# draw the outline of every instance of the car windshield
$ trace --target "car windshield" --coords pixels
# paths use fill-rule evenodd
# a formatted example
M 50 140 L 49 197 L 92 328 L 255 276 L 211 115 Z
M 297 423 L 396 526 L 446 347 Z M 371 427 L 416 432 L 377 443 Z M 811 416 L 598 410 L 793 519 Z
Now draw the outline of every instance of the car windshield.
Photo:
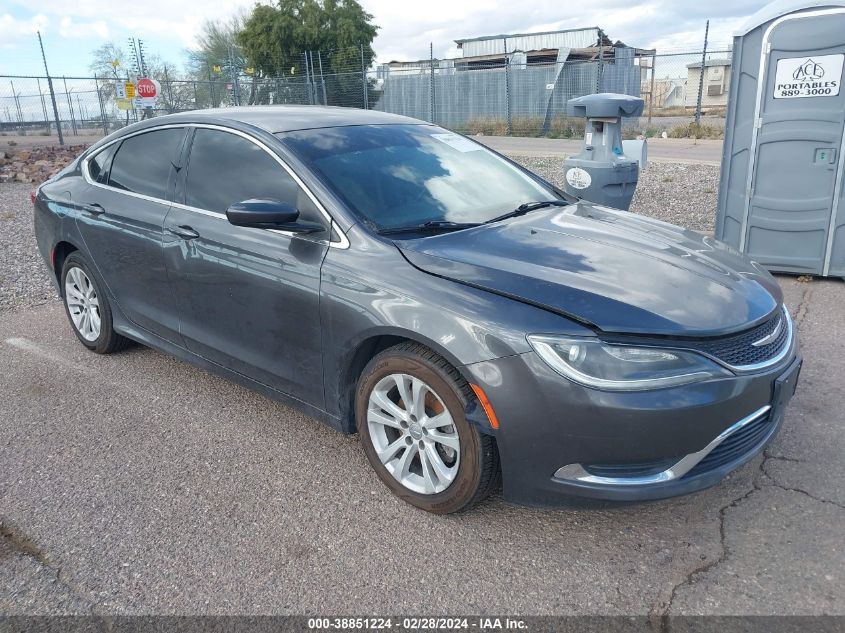
M 512 211 L 524 203 L 561 200 L 551 188 L 543 185 L 476 142 L 433 125 L 375 125 L 313 129 L 279 134 L 279 138 L 347 203 L 355 213 L 380 231 L 426 224 L 430 227 L 447 223 L 470 225 L 485 222 Z

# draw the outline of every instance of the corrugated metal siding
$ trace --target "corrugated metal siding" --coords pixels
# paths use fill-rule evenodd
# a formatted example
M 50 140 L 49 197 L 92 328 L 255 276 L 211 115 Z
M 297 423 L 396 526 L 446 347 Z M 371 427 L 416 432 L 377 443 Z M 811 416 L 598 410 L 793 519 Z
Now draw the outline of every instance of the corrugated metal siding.
M 568 99 L 600 91 L 640 95 L 640 67 L 632 64 L 632 57 L 617 55 L 617 63 L 577 62 L 511 68 L 509 74 L 509 90 L 505 89 L 507 73 L 504 67 L 472 70 L 446 75 L 437 74 L 433 77 L 411 73 L 390 72 L 383 84 L 383 92 L 374 109 L 431 121 L 432 88 L 434 88 L 434 122 L 447 127 L 460 128 L 471 120 L 484 117 L 505 120 L 508 112 L 508 92 L 510 97 L 510 112 L 513 119 L 524 118 L 543 120 L 551 116 L 564 116 Z
M 507 46 L 508 52 L 519 50 L 525 51 L 560 48 L 585 48 L 597 45 L 599 36 L 598 27 L 579 30 L 554 33 L 531 34 L 507 37 Z M 463 57 L 471 57 L 504 53 L 504 41 L 502 37 L 498 36 L 490 39 L 466 41 L 462 45 L 462 51 Z

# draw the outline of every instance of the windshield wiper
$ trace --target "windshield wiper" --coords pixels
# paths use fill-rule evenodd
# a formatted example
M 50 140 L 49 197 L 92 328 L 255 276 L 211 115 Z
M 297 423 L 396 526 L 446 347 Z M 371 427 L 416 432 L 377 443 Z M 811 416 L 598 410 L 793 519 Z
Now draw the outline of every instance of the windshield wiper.
M 540 201 L 523 203 L 513 210 L 484 222 L 484 224 L 491 224 L 503 220 L 524 215 L 530 211 L 553 206 L 569 206 L 571 203 L 564 200 L 551 200 L 547 201 Z
M 379 235 L 387 235 L 412 232 L 421 232 L 447 230 L 445 231 L 458 230 L 478 226 L 478 223 L 465 223 L 441 220 L 431 220 L 422 223 L 416 224 L 385 228 L 378 231 Z

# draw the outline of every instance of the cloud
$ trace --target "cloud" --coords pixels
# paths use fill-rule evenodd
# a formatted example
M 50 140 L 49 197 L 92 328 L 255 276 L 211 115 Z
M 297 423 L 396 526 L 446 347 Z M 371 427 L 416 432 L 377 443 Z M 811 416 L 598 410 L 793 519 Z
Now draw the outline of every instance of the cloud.
M 92 22 L 74 22 L 71 17 L 65 16 L 61 18 L 59 25 L 59 33 L 62 37 L 69 38 L 84 38 L 88 39 L 97 38 L 101 40 L 105 40 L 109 38 L 110 33 L 107 25 L 103 20 L 99 20 Z
M 428 57 L 429 43 L 433 41 L 435 57 L 449 57 L 459 55 L 453 41 L 457 38 L 507 33 L 515 33 L 598 26 L 602 28 L 611 39 L 642 48 L 657 48 L 663 51 L 700 49 L 703 42 L 705 21 L 711 19 L 711 42 L 722 45 L 730 42 L 733 30 L 748 16 L 767 4 L 769 0 L 737 0 L 715 3 L 668 0 L 649 0 L 633 3 L 628 0 L 594 0 L 582 3 L 552 3 L 545 0 L 521 0 L 517 2 L 482 0 L 431 0 L 408 2 L 392 0 L 360 0 L 381 28 L 374 46 L 380 61 L 417 59 Z
M 25 39 L 30 39 L 36 32 L 45 28 L 49 21 L 46 15 L 40 13 L 24 20 L 17 19 L 10 14 L 7 13 L 0 15 L 0 48 L 15 48 L 19 42 Z

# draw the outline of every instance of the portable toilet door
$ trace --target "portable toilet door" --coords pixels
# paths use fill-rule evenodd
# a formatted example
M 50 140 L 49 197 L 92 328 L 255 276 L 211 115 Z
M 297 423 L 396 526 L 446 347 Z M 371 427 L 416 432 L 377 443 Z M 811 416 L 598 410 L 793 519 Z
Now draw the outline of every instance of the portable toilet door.
M 843 177 L 845 138 L 845 91 L 842 87 L 845 58 L 845 2 L 804 2 L 781 0 L 757 13 L 735 39 L 734 68 L 724 150 L 716 235 L 771 270 L 807 274 L 845 276 L 845 201 Z

